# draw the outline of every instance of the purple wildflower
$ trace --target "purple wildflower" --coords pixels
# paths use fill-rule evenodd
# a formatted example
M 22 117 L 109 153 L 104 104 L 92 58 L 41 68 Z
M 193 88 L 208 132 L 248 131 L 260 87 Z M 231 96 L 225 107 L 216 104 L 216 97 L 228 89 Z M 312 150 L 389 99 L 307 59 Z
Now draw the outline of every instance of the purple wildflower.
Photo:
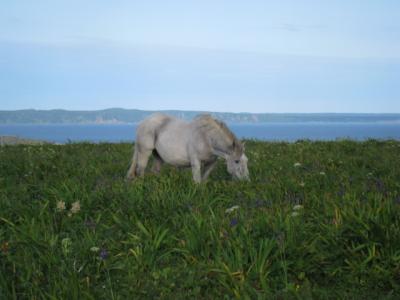
M 378 192 L 385 192 L 386 189 L 385 186 L 384 182 L 379 178 L 376 178 L 375 181 L 375 185 Z
M 238 219 L 234 218 L 230 221 L 230 226 L 233 227 L 237 225 L 238 223 Z
M 109 255 L 108 251 L 107 250 L 103 248 L 103 250 L 102 248 L 99 254 L 99 257 L 103 260 L 107 259 Z
M 342 185 L 337 193 L 337 194 L 339 197 L 343 197 L 344 196 L 346 192 L 344 186 Z
M 256 208 L 267 207 L 271 207 L 272 205 L 272 201 L 267 199 L 257 199 L 254 204 L 255 209 Z
M 261 199 L 257 199 L 255 205 L 253 205 L 257 208 L 261 207 L 266 206 L 266 201 L 265 201 Z
M 259 208 L 260 207 L 264 206 L 264 201 L 260 199 L 257 199 L 255 203 L 255 207 Z

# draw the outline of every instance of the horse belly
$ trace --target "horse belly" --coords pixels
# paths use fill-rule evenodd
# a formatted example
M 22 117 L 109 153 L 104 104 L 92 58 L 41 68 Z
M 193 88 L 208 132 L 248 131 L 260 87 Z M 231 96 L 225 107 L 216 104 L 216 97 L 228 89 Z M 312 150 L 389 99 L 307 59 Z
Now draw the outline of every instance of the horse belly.
M 163 139 L 161 136 L 156 143 L 156 149 L 159 155 L 163 161 L 169 164 L 176 166 L 190 166 L 190 160 L 186 148 L 186 144 L 176 139 Z

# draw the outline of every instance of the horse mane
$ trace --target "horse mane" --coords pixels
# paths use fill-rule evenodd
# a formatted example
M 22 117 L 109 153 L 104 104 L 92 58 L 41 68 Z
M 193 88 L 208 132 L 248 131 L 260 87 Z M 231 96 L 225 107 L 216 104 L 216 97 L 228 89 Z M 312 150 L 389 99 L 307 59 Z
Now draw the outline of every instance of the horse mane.
M 193 119 L 199 129 L 213 136 L 220 137 L 225 137 L 229 140 L 227 142 L 232 145 L 235 151 L 242 151 L 242 145 L 240 142 L 224 122 L 214 118 L 208 114 L 202 114 Z

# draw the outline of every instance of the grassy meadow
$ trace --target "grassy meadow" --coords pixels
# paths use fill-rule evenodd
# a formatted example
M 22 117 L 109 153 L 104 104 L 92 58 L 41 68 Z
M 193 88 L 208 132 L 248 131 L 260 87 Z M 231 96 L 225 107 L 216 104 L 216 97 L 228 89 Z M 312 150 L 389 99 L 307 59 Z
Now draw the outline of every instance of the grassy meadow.
M 106 144 L 74 143 L 63 145 L 20 145 L 0 147 L 0 299 L 230 299 L 234 298 L 261 299 L 400 299 L 400 141 L 369 141 L 362 142 L 346 141 L 322 142 L 300 141 L 293 143 L 247 141 L 246 150 L 249 160 L 250 182 L 231 181 L 222 160 L 205 184 L 196 185 L 192 181 L 190 171 L 164 167 L 160 175 L 149 174 L 128 185 L 124 180 L 132 153 L 132 144 Z

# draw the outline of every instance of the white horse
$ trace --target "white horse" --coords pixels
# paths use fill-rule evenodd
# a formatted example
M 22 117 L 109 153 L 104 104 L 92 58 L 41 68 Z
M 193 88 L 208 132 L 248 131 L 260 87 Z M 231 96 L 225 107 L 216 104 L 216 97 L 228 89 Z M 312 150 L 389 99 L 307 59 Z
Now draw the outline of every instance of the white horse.
M 209 115 L 201 115 L 197 117 L 191 122 L 187 122 L 183 120 L 160 113 L 155 113 L 150 116 L 140 123 L 137 129 L 136 139 L 132 161 L 131 165 L 127 173 L 127 179 L 130 180 L 137 176 L 143 176 L 150 156 L 154 155 L 153 171 L 158 173 L 163 163 L 181 167 L 187 167 L 191 166 L 194 182 L 199 183 L 207 178 L 215 166 L 219 156 L 227 161 L 227 171 L 236 178 L 248 180 L 249 176 L 247 165 L 248 160 L 244 152 L 244 146 L 227 127 L 223 122 L 215 119 Z M 203 176 L 201 173 L 201 168 L 203 164 L 204 170 Z

